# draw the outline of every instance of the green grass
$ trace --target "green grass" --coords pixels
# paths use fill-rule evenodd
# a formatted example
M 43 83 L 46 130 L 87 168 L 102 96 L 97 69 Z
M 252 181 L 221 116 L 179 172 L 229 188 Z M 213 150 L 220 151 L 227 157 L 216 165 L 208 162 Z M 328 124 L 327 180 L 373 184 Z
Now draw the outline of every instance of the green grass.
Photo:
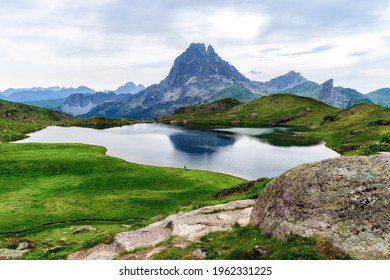
M 141 218 L 147 220 L 159 214 L 167 215 L 185 207 L 200 205 L 206 201 L 214 201 L 213 197 L 218 191 L 245 182 L 243 179 L 212 172 L 148 166 L 131 163 L 105 155 L 106 148 L 79 144 L 0 144 L 0 233 L 0 247 L 9 247 L 26 238 L 35 247 L 34 252 L 27 258 L 62 258 L 72 251 L 79 249 L 82 244 L 98 238 L 104 238 L 117 232 L 129 230 L 128 226 L 138 226 L 146 224 L 141 221 L 100 222 L 96 221 L 70 223 L 41 226 L 50 223 L 89 219 L 123 220 L 133 218 Z M 100 232 L 75 235 L 69 234 L 71 225 L 96 225 Z M 68 238 L 67 242 L 59 242 L 62 237 Z M 47 255 L 47 249 L 56 250 Z M 8 232 L 21 232 L 12 234 L 3 234 Z M 54 240 L 46 243 L 47 238 Z
M 0 142 L 8 142 L 15 141 L 26 138 L 26 134 L 42 129 L 50 125 L 56 124 L 60 121 L 65 121 L 70 118 L 67 114 L 47 109 L 40 108 L 32 106 L 0 100 Z
M 228 101 L 231 106 L 223 106 L 221 110 L 213 110 L 205 111 L 200 109 L 208 105 L 201 105 L 192 112 L 184 113 L 179 113 L 169 117 L 163 117 L 158 120 L 161 122 L 172 122 L 183 123 L 187 122 L 194 123 L 217 123 L 234 124 L 257 125 L 268 125 L 277 123 L 281 124 L 286 123 L 297 126 L 307 126 L 318 125 L 324 116 L 338 112 L 340 110 L 313 99 L 289 94 L 274 94 L 276 95 L 265 96 L 251 102 L 245 103 L 235 103 L 230 101 L 230 99 L 217 101 L 213 104 L 219 103 L 223 104 Z M 293 121 L 282 121 L 287 117 L 291 117 Z
M 364 147 L 380 143 L 382 138 L 385 138 L 390 135 L 390 109 L 376 105 L 363 103 L 341 111 L 335 114 L 325 116 L 320 126 L 313 130 L 301 134 L 305 136 L 315 137 L 326 141 L 328 146 L 344 154 L 365 154 Z M 375 151 L 386 150 L 384 146 Z
M 139 218 L 148 219 L 161 213 L 169 213 L 184 204 L 200 202 L 211 197 L 220 189 L 236 185 L 245 180 L 234 177 L 211 172 L 147 166 L 131 163 L 105 155 L 105 148 L 78 144 L 1 144 L 0 149 L 0 232 L 20 231 L 32 228 L 50 222 L 80 219 L 114 219 Z
M 213 260 L 308 260 L 331 259 L 350 259 L 350 257 L 344 254 L 336 248 L 331 245 L 330 242 L 322 238 L 311 238 L 294 235 L 289 236 L 285 242 L 260 233 L 258 228 L 249 225 L 245 227 L 235 227 L 232 231 L 214 232 L 204 236 L 199 241 L 191 243 L 187 248 L 178 248 L 174 246 L 174 239 L 166 244 L 168 248 L 154 256 L 154 259 L 161 260 L 186 260 L 197 259 L 191 254 L 195 250 L 200 249 L 206 253 L 206 259 Z M 253 250 L 256 245 L 267 253 L 265 256 L 261 256 Z

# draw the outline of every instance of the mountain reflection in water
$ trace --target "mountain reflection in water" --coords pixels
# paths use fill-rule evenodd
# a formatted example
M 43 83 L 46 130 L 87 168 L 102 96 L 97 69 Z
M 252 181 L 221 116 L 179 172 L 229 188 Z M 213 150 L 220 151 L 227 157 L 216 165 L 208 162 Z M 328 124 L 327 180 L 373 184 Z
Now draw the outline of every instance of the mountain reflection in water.
M 262 177 L 276 177 L 287 170 L 300 164 L 339 156 L 335 151 L 325 147 L 324 143 L 301 137 L 291 128 L 276 127 L 260 128 L 228 127 L 223 128 L 209 127 L 201 129 L 159 124 L 136 124 L 134 125 L 99 130 L 90 128 L 70 127 L 50 127 L 31 134 L 29 138 L 17 142 L 66 143 L 80 143 L 104 146 L 107 150 L 107 155 L 114 156 L 132 162 L 151 165 L 183 168 L 185 166 L 189 169 L 199 169 L 219 172 L 229 174 L 247 179 L 256 179 Z

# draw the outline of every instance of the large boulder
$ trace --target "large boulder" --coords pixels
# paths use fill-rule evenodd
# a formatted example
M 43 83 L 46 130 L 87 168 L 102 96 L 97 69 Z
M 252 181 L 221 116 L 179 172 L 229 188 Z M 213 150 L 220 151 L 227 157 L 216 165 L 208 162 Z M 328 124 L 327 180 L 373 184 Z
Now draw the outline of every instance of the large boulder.
M 283 239 L 290 234 L 296 234 L 307 236 L 319 235 L 327 238 L 336 246 L 357 259 L 390 259 L 390 155 L 383 154 L 369 157 L 343 157 L 330 159 L 319 162 L 301 165 L 288 171 L 270 182 L 257 200 L 251 215 L 251 223 L 257 225 L 262 232 Z

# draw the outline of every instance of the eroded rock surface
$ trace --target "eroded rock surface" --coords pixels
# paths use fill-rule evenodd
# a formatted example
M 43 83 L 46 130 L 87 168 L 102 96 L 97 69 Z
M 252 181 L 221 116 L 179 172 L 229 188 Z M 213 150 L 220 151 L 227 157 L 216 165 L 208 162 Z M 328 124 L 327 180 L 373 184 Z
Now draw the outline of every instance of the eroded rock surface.
M 385 154 L 371 157 L 341 157 L 308 164 L 304 164 L 292 169 L 270 182 L 257 200 L 251 216 L 251 223 L 257 225 L 261 231 L 283 239 L 291 233 L 305 236 L 320 235 L 329 238 L 333 244 L 354 257 L 360 259 L 390 259 L 390 156 Z
M 249 224 L 249 219 L 255 200 L 241 200 L 224 204 L 204 207 L 190 212 L 182 212 L 168 217 L 161 221 L 153 223 L 146 227 L 133 231 L 120 233 L 116 235 L 112 244 L 100 244 L 86 251 L 82 251 L 76 252 L 68 256 L 68 259 L 90 259 L 112 259 L 116 257 L 123 251 L 131 251 L 137 248 L 155 246 L 173 236 L 179 237 L 180 243 L 178 247 L 186 246 L 186 242 L 191 241 L 210 232 L 217 231 L 230 230 L 236 223 L 241 226 L 245 226 Z M 146 254 L 138 254 L 137 259 L 143 257 L 150 258 L 161 250 L 148 250 Z

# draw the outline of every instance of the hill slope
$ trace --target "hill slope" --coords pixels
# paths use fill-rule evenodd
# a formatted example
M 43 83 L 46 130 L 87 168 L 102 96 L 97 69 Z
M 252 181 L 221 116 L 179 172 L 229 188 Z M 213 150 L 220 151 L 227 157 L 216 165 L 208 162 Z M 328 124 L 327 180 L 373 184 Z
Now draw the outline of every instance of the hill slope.
M 109 119 L 102 117 L 98 117 L 83 119 L 74 119 L 67 114 L 49 109 L 40 108 L 28 105 L 1 100 L 0 101 L 0 143 L 5 142 L 10 142 L 20 140 L 27 137 L 26 134 L 39 130 L 51 125 L 70 126 L 69 125 L 98 128 L 104 128 L 116 126 L 130 125 L 137 122 L 131 119 Z
M 255 125 L 266 124 L 270 125 L 277 124 L 285 124 L 303 126 L 319 125 L 325 115 L 336 113 L 338 109 L 313 99 L 289 94 L 277 94 L 263 97 L 248 103 L 241 103 L 233 99 L 226 99 L 195 107 L 190 106 L 177 110 L 173 116 L 160 118 L 159 121 L 164 122 L 187 122 L 245 124 Z
M 66 120 L 70 118 L 67 114 L 56 111 L 36 107 L 27 105 L 0 100 L 0 142 L 5 142 L 14 141 L 25 138 L 25 134 L 38 130 L 62 120 Z
M 336 114 L 325 116 L 320 127 L 310 132 L 303 133 L 304 135 L 308 135 L 326 140 L 328 146 L 333 148 L 342 153 L 356 152 L 363 153 L 364 146 L 381 142 L 387 137 L 390 137 L 390 109 L 379 106 L 378 105 L 362 103 L 336 113 Z M 388 149 L 388 146 L 384 146 L 378 150 Z

